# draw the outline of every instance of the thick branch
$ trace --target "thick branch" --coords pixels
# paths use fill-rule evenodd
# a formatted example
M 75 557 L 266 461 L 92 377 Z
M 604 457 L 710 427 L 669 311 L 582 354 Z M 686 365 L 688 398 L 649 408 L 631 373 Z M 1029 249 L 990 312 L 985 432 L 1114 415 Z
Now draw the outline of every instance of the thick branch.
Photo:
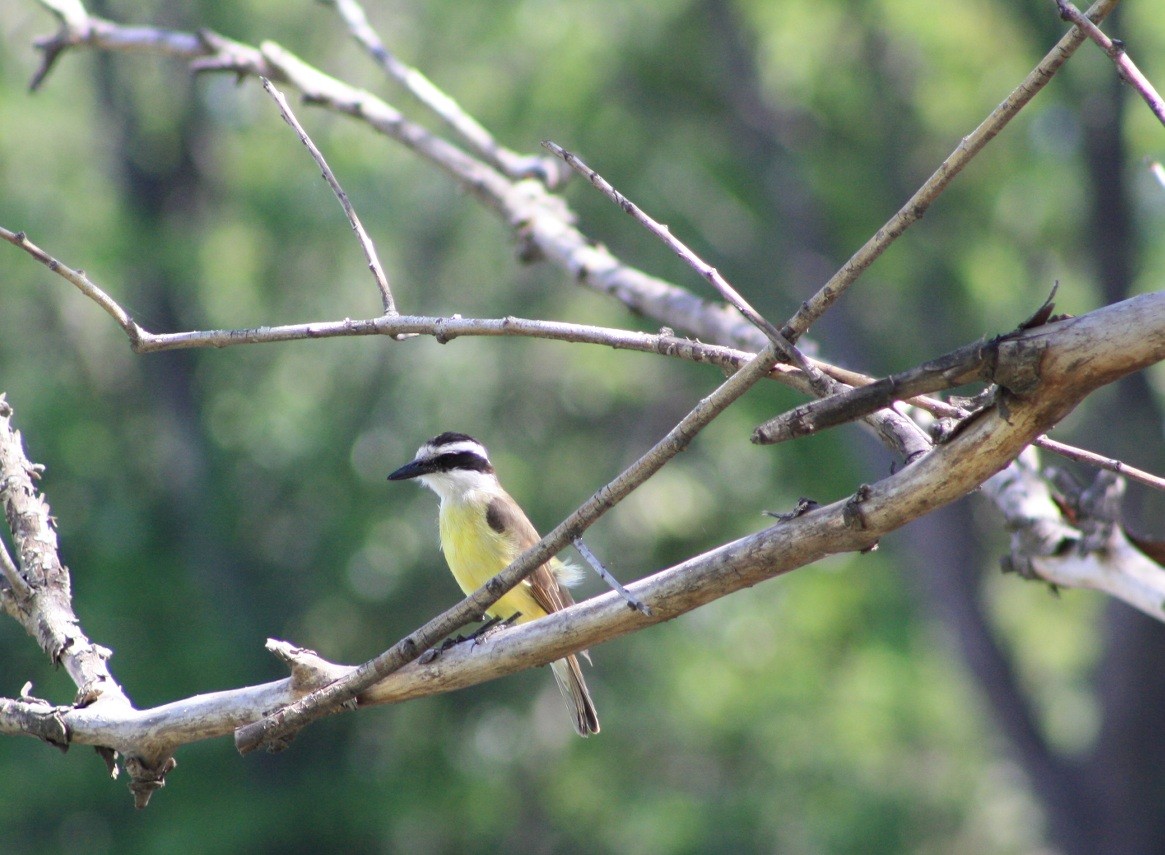
M 226 735 L 242 724 L 261 718 L 266 711 L 289 702 L 303 693 L 293 691 L 292 681 L 287 679 L 257 686 L 199 695 L 150 709 L 138 710 L 127 705 L 94 704 L 86 707 L 52 707 L 34 699 L 0 699 L 0 733 L 11 734 L 30 733 L 29 722 L 35 722 L 42 728 L 52 727 L 43 721 L 50 717 L 59 721 L 68 743 L 108 747 L 128 756 L 158 758 L 167 758 L 181 745 Z
M 105 665 L 111 651 L 92 643 L 85 635 L 72 608 L 70 577 L 59 556 L 56 534 L 49 507 L 32 483 L 40 471 L 24 454 L 20 433 L 12 425 L 12 410 L 4 396 L 0 394 L 0 501 L 15 547 L 19 581 L 14 580 L 10 610 L 55 664 L 63 666 L 78 689 L 77 703 L 89 704 L 101 699 L 129 702 Z
M 1165 293 L 1141 296 L 1084 316 L 1024 332 L 1026 339 L 1044 344 L 1040 393 L 1026 398 L 1012 398 L 972 417 L 964 429 L 924 458 L 851 497 L 778 524 L 629 585 L 628 589 L 652 607 L 652 622 L 664 621 L 732 592 L 808 564 L 826 555 L 866 549 L 903 524 L 968 494 L 1009 463 L 1031 441 L 1060 420 L 1093 389 L 1165 358 Z M 368 701 L 398 700 L 464 686 L 557 658 L 643 627 L 648 620 L 630 612 L 615 594 L 606 594 L 549 617 L 509 629 L 488 640 L 481 651 L 457 647 L 431 664 L 410 666 L 369 692 Z
M 1165 490 L 1165 479 L 1117 459 L 1107 457 L 1042 436 L 1033 441 L 1033 445 L 1052 453 L 1100 469 L 1110 471 L 1154 489 Z M 902 399 L 906 403 L 941 418 L 960 419 L 970 415 L 969 411 L 942 400 L 924 395 L 918 395 L 913 397 Z M 878 382 L 877 378 L 858 372 L 819 362 L 819 366 L 837 380 L 856 388 Z

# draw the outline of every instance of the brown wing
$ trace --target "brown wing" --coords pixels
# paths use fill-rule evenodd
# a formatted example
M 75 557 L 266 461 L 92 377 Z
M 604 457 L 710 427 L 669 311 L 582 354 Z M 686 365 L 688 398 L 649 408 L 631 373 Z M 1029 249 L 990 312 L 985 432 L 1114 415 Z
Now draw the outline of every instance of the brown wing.
M 492 499 L 487 508 L 487 522 L 493 530 L 501 534 L 508 532 L 512 534 L 518 546 L 518 554 L 541 540 L 537 531 L 516 503 L 507 495 L 508 502 L 500 497 Z M 523 583 L 527 585 L 536 602 L 549 614 L 575 603 L 570 594 L 558 581 L 547 562 L 536 569 Z
M 552 672 L 571 713 L 575 729 L 583 737 L 599 732 L 600 728 L 596 710 L 582 675 L 577 658 L 572 655 L 551 663 Z M 486 515 L 489 526 L 499 534 L 512 533 L 519 553 L 532 546 L 540 539 L 536 530 L 517 504 L 507 496 L 508 501 L 495 497 L 487 507 Z M 567 589 L 560 584 L 547 562 L 536 569 L 522 584 L 526 585 L 537 604 L 549 614 L 573 604 L 573 599 Z M 586 651 L 579 652 L 589 660 Z

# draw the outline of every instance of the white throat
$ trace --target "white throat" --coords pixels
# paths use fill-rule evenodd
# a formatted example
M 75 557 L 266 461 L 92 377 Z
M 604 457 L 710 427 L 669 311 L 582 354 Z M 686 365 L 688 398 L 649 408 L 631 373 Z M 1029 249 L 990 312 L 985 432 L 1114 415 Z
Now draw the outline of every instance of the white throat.
M 445 472 L 439 472 L 418 476 L 417 480 L 437 494 L 443 504 L 447 501 L 456 502 L 465 501 L 471 493 L 497 494 L 503 492 L 495 474 L 472 470 L 456 469 Z

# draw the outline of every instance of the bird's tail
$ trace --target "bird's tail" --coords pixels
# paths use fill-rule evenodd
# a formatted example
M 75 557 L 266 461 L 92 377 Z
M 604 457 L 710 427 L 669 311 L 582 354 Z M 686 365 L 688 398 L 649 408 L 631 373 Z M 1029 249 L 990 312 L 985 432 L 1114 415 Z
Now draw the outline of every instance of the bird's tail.
M 551 667 L 554 677 L 572 715 L 574 726 L 579 735 L 586 737 L 593 733 L 598 733 L 600 729 L 597 713 L 582 675 L 576 656 L 572 655 L 565 658 L 552 662 Z

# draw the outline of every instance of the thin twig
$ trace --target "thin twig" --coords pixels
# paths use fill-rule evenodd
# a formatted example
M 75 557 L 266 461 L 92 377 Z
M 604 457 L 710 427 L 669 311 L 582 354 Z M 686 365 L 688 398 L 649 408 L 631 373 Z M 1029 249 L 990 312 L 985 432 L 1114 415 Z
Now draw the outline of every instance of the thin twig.
M 706 281 L 729 303 L 763 333 L 785 359 L 803 371 L 820 389 L 819 394 L 826 394 L 834 388 L 832 381 L 813 368 L 808 361 L 781 333 L 775 326 L 754 309 L 748 301 L 712 266 L 703 261 L 698 255 L 672 233 L 667 226 L 656 221 L 577 156 L 552 141 L 546 140 L 542 145 L 565 162 L 658 239 Z
M 477 618 L 504 594 L 575 539 L 606 512 L 659 470 L 665 463 L 689 445 L 699 431 L 767 374 L 776 358 L 776 347 L 771 345 L 699 403 L 673 429 L 637 461 L 603 487 L 546 536 L 468 598 L 431 621 L 349 675 L 254 724 L 247 725 L 236 732 L 236 747 L 245 754 L 263 745 L 279 745 L 305 725 L 340 707 L 462 626 Z
M 518 179 L 536 177 L 551 188 L 557 187 L 566 176 L 558 161 L 551 158 L 523 156 L 499 144 L 483 126 L 463 110 L 455 100 L 436 86 L 420 71 L 402 61 L 388 49 L 370 24 L 363 8 L 357 0 L 324 0 L 325 4 L 334 5 L 354 39 L 363 46 L 384 71 L 444 122 L 467 143 L 471 150 L 511 178 Z
M 1165 102 L 1160 95 L 1127 54 L 1123 43 L 1110 38 L 1074 5 L 1066 0 L 1056 0 L 1062 18 L 1071 22 L 1104 50 L 1113 61 L 1121 78 L 1135 89 L 1141 96 L 1161 123 L 1165 125 Z
M 806 332 L 889 246 L 920 218 L 957 175 L 1018 113 L 1050 80 L 1055 73 L 1083 42 L 1086 35 L 1075 27 L 1061 39 L 1036 67 L 972 133 L 966 136 L 930 177 L 910 198 L 830 279 L 820 290 L 804 303 L 781 330 L 792 343 Z M 1089 11 L 1089 17 L 1097 21 L 1103 19 L 1120 0 L 1100 0 Z
M 647 616 L 651 616 L 652 612 L 650 608 L 626 589 L 608 570 L 580 538 L 574 538 L 573 544 L 579 553 L 600 578 L 623 597 L 631 608 Z
M 124 331 L 135 349 L 138 343 L 148 334 L 136 324 L 128 312 L 103 290 L 89 279 L 82 269 L 73 269 L 63 264 L 27 239 L 26 233 L 22 231 L 12 232 L 0 226 L 0 238 L 25 251 L 53 272 L 70 282 L 111 316 Z
M 127 333 L 134 353 L 153 353 L 181 349 L 233 346 L 340 337 L 375 335 L 395 337 L 427 334 L 443 344 L 463 336 L 514 336 L 595 345 L 666 356 L 692 362 L 715 365 L 728 372 L 736 372 L 757 354 L 677 336 L 668 328 L 654 334 L 591 325 L 511 317 L 493 319 L 396 315 L 247 328 L 191 331 L 172 333 L 154 333 L 135 324 L 123 307 L 78 270 L 73 270 L 29 241 L 24 233 L 0 228 L 0 237 L 19 247 L 80 290 L 108 312 Z M 771 376 L 808 395 L 812 390 L 802 374 L 788 365 L 774 364 Z
M 374 245 L 349 199 L 320 151 L 295 116 L 283 94 L 275 87 L 267 77 L 260 77 L 264 88 L 277 104 L 283 118 L 294 130 L 321 170 L 322 174 L 341 204 L 368 262 L 368 266 L 381 293 L 385 314 L 390 316 L 397 314 L 393 297 L 387 277 L 380 262 Z
M 1165 490 L 1165 478 L 1153 474 L 1130 465 L 1120 460 L 1107 457 L 1062 443 L 1044 436 L 1037 439 L 1033 444 L 1066 458 L 1117 473 L 1129 479 L 1158 490 Z

